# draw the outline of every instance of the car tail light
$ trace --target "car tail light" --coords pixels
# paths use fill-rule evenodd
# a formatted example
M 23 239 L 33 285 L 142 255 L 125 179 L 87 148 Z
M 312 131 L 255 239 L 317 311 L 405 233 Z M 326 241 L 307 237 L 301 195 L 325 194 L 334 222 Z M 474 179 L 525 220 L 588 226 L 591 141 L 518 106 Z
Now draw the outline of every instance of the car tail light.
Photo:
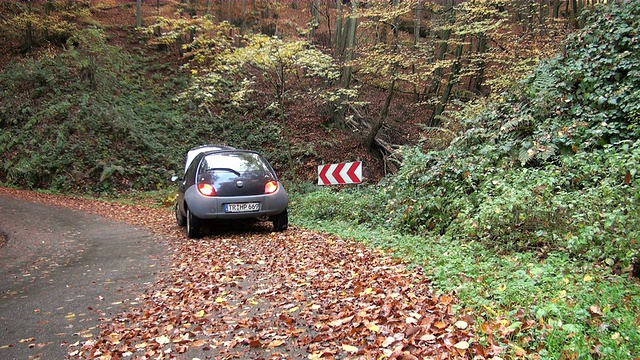
M 197 185 L 198 190 L 202 195 L 207 196 L 216 196 L 216 193 L 214 188 L 213 185 L 206 183 L 201 183 Z
M 264 190 L 265 194 L 269 194 L 274 193 L 276 192 L 278 188 L 278 184 L 277 182 L 272 180 L 273 181 L 270 181 L 265 184 L 265 188 Z

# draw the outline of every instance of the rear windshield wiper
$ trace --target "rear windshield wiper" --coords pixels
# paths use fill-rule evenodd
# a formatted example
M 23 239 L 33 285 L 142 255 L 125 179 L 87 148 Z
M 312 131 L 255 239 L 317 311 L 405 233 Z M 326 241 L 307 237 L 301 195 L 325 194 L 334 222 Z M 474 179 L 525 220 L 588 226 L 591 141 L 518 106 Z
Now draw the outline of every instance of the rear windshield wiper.
M 233 169 L 229 168 L 211 168 L 206 170 L 209 172 L 218 171 L 224 171 L 231 172 L 237 175 L 238 176 L 242 175 L 237 171 Z

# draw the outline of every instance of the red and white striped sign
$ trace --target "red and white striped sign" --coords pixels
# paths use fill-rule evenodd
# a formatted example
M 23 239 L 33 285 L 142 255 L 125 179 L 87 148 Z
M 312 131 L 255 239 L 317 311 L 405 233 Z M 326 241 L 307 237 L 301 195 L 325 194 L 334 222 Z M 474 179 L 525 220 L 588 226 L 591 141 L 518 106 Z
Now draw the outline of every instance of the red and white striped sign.
M 318 166 L 318 185 L 326 185 L 349 184 L 362 183 L 362 163 L 361 161 L 347 163 L 327 164 Z

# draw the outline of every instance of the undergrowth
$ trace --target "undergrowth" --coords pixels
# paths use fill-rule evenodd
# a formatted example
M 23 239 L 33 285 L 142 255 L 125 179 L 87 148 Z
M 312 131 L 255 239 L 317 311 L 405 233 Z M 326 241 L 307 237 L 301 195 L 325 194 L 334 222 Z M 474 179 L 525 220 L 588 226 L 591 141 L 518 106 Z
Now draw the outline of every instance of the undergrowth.
M 269 119 L 246 116 L 247 108 L 228 106 L 222 116 L 195 111 L 189 101 L 180 101 L 174 95 L 189 84 L 187 74 L 174 69 L 165 68 L 156 63 L 152 48 L 144 48 L 137 54 L 108 44 L 104 32 L 95 28 L 74 31 L 63 50 L 51 48 L 40 57 L 12 63 L 0 72 L 0 153 L 3 161 L 0 167 L 0 181 L 27 188 L 71 192 L 115 193 L 123 191 L 156 190 L 172 186 L 169 181 L 170 175 L 180 173 L 186 151 L 191 147 L 204 144 L 232 144 L 236 147 L 260 149 L 277 165 L 285 162 L 282 149 L 277 146 L 279 133 Z
M 620 7 L 604 7 L 586 17 L 587 27 L 565 42 L 566 54 L 544 62 L 527 78 L 476 112 L 460 111 L 459 120 L 464 129 L 447 149 L 427 152 L 416 146 L 400 150 L 404 162 L 399 172 L 377 184 L 339 191 L 325 188 L 296 194 L 292 203 L 292 221 L 309 228 L 328 231 L 391 250 L 429 272 L 437 289 L 456 291 L 465 306 L 476 312 L 477 324 L 503 323 L 500 334 L 481 332 L 477 339 L 485 345 L 500 344 L 510 357 L 549 358 L 593 358 L 624 359 L 640 357 L 640 333 L 637 315 L 640 311 L 640 285 L 637 278 L 640 267 L 640 178 L 638 172 L 640 157 L 640 48 L 637 31 L 640 17 L 640 3 Z

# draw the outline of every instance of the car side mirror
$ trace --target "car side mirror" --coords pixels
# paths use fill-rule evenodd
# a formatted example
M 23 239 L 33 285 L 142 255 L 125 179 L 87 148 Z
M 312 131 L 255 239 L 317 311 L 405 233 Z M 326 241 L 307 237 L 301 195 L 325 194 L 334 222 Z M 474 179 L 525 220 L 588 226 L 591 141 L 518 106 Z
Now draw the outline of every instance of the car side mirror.
M 176 175 L 172 175 L 174 176 L 171 176 L 170 180 L 172 181 L 170 182 L 176 182 L 180 180 L 180 177 Z

